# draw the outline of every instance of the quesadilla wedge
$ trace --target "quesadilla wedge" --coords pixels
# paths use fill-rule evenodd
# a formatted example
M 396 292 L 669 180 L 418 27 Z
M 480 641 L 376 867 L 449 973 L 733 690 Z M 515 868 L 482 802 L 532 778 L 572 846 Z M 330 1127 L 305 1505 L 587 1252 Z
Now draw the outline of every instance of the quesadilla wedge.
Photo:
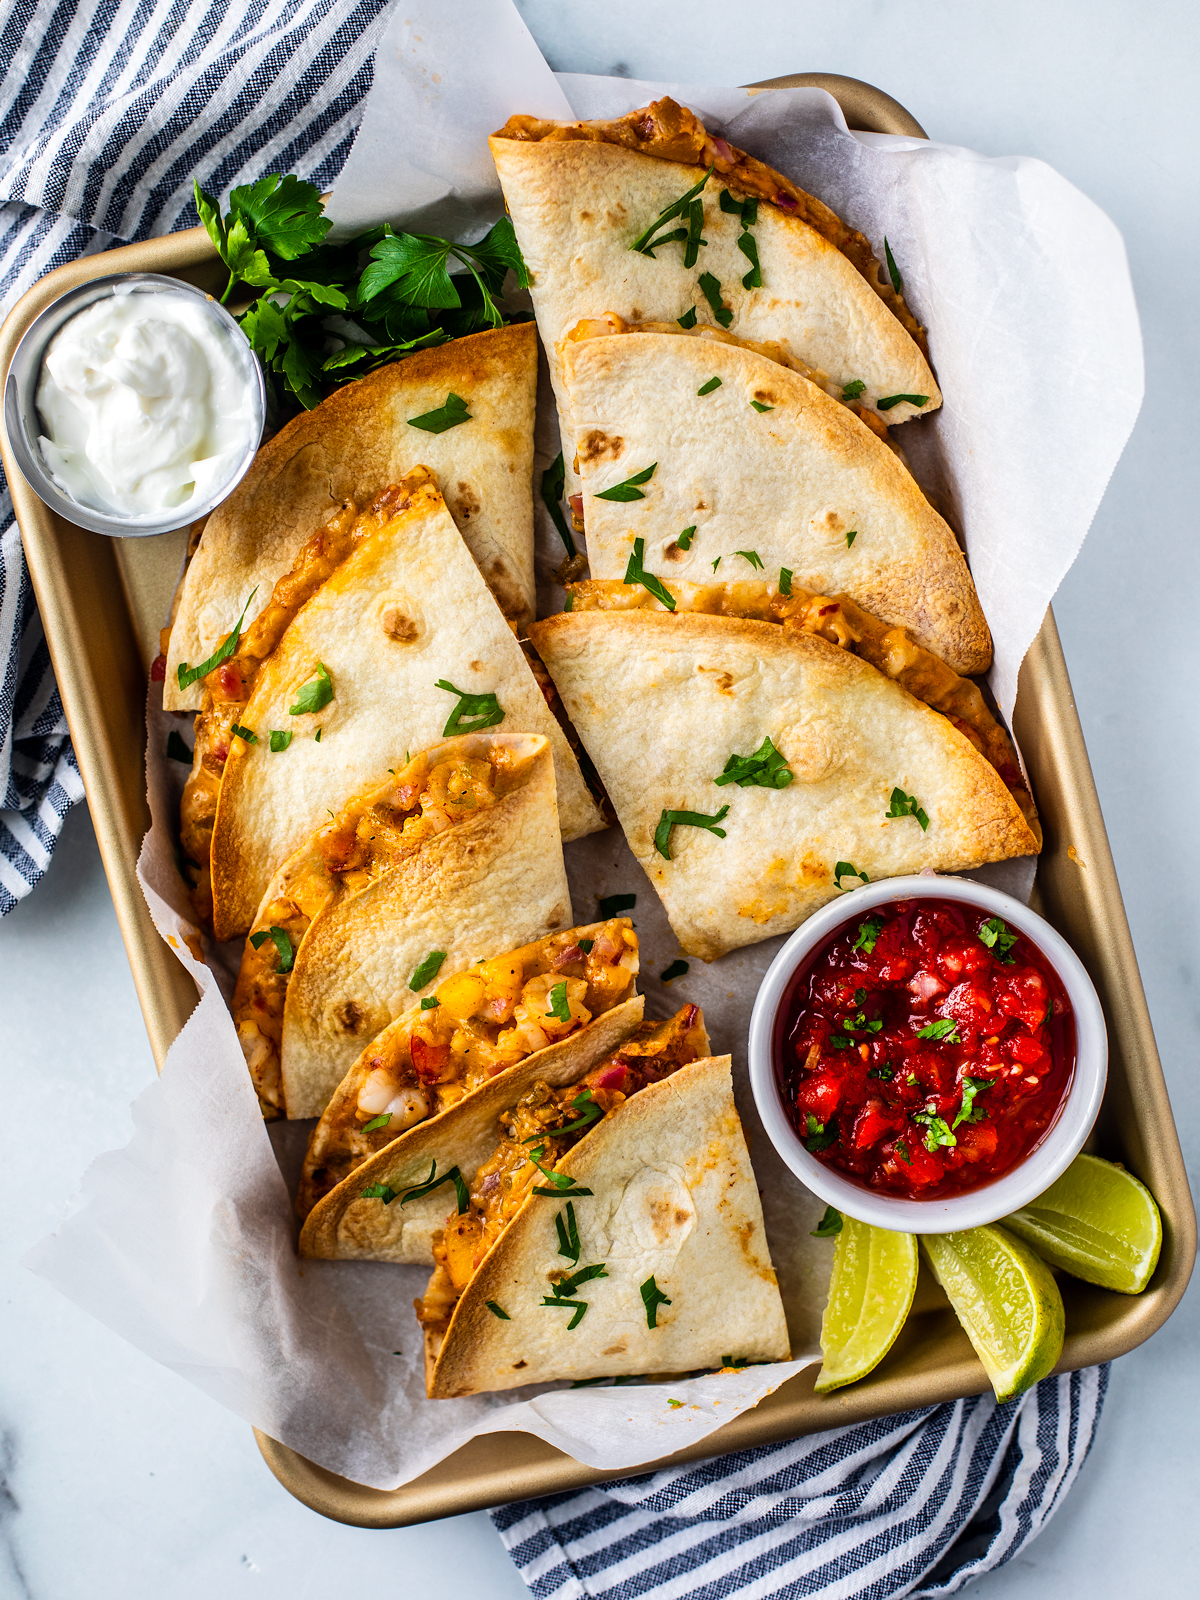
M 1038 840 L 1000 775 L 962 731 L 867 662 L 813 633 L 761 621 L 691 612 L 636 611 L 565 613 L 534 625 L 531 634 L 610 796 L 631 848 L 659 894 L 684 952 L 710 960 L 732 949 L 791 930 L 840 891 L 865 881 L 923 871 L 953 871 L 1039 851 Z
M 722 1366 L 732 1348 L 744 1362 L 787 1359 L 790 1349 L 785 1316 L 767 1244 L 758 1193 L 733 1095 L 729 1056 L 666 1064 L 657 1081 L 639 1083 L 635 1062 L 625 1096 L 609 1107 L 603 1086 L 592 1091 L 607 1113 L 550 1169 L 553 1181 L 495 1201 L 527 1162 L 530 1138 L 543 1166 L 549 1155 L 540 1130 L 549 1107 L 524 1101 L 502 1119 L 506 1137 L 474 1178 L 467 1207 L 448 1217 L 429 1288 L 416 1307 L 426 1335 L 426 1392 L 435 1399 L 561 1379 L 581 1380 Z M 510 1214 L 489 1244 L 492 1216 Z M 554 1105 L 554 1119 L 574 1109 Z
M 558 348 L 577 320 L 613 311 L 634 322 L 677 320 L 727 329 L 743 338 L 777 340 L 819 381 L 892 424 L 937 409 L 941 396 L 927 360 L 924 332 L 861 234 L 783 176 L 707 132 L 692 111 L 667 98 L 614 121 L 564 124 L 516 115 L 489 141 L 509 211 L 532 279 L 532 298 L 563 421 L 564 454 L 570 465 L 570 424 L 563 398 Z
M 350 1169 L 331 1191 L 323 1193 L 307 1216 L 300 1238 L 300 1255 L 321 1258 L 433 1263 L 433 1237 L 443 1229 L 447 1206 L 473 1182 L 479 1167 L 496 1151 L 497 1119 L 528 1094 L 548 1101 L 565 1089 L 570 1100 L 584 1092 L 573 1087 L 595 1064 L 605 1062 L 640 1030 L 644 997 L 635 995 L 595 1017 L 588 1026 L 501 1072 L 471 1093 L 414 1126 Z M 310 1188 L 302 1187 L 297 1199 L 298 1211 L 327 1181 L 315 1166 L 309 1170 Z M 589 1121 L 585 1099 L 574 1119 Z
M 991 661 L 991 639 L 966 562 L 951 530 L 926 499 L 905 466 L 863 422 L 801 374 L 748 346 L 681 335 L 619 331 L 611 335 L 568 340 L 563 347 L 564 382 L 582 479 L 583 514 L 591 573 L 602 580 L 624 576 L 632 559 L 645 574 L 698 581 L 786 569 L 801 586 L 818 593 L 843 592 L 890 625 L 907 627 L 915 640 L 962 673 L 984 672 Z
M 169 710 L 200 709 L 200 686 L 179 683 L 179 666 L 207 660 L 253 590 L 258 597 L 250 619 L 266 604 L 276 580 L 291 569 L 303 544 L 339 510 L 358 511 L 420 463 L 434 473 L 459 530 L 506 616 L 522 624 L 534 614 L 531 478 L 537 355 L 534 329 L 528 324 L 479 333 L 413 354 L 343 388 L 316 407 L 293 419 L 259 451 L 246 477 L 209 518 L 182 584 L 165 654 L 164 707 Z M 466 403 L 470 420 L 429 431 L 452 393 Z
M 723 583 L 662 582 L 663 600 L 636 581 L 586 580 L 569 585 L 567 610 L 574 612 L 635 610 L 689 612 L 753 619 L 780 624 L 784 631 L 813 633 L 866 661 L 918 699 L 942 713 L 994 767 L 1021 811 L 1040 849 L 1042 834 L 1035 803 L 1010 736 L 990 711 L 977 685 L 948 668 L 938 657 L 916 644 L 905 629 L 888 627 L 846 595 L 828 597 L 808 593 L 789 577 L 786 594 L 776 582 L 738 579 Z
M 276 868 L 337 808 L 378 776 L 381 752 L 426 747 L 439 737 L 506 724 L 506 730 L 544 734 L 553 750 L 562 837 L 575 838 L 603 825 L 565 737 L 551 713 L 516 640 L 479 575 L 430 473 L 419 467 L 396 486 L 391 516 L 361 541 L 302 606 L 256 674 L 231 736 L 219 782 L 210 856 L 215 938 L 220 942 L 248 929 Z
M 442 741 L 395 770 L 384 783 L 358 794 L 283 863 L 272 878 L 246 942 L 233 1001 L 234 1021 L 265 1115 L 318 1116 L 361 1049 L 433 981 L 412 983 L 434 950 L 437 965 L 463 966 L 519 935 L 537 935 L 570 922 L 570 900 L 560 844 L 550 743 L 541 735 L 475 734 Z

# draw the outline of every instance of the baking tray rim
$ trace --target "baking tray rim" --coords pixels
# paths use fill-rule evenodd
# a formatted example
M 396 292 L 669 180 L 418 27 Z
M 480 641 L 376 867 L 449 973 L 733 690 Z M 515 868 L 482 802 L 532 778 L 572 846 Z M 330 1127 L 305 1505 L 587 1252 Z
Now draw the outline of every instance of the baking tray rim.
M 255 1429 L 260 1450 L 272 1472 L 294 1497 L 329 1518 L 364 1527 L 400 1526 L 700 1459 L 986 1391 L 982 1369 L 969 1351 L 946 1365 L 891 1377 L 887 1373 L 830 1397 L 812 1395 L 813 1371 L 802 1374 L 694 1448 L 637 1468 L 608 1472 L 588 1468 L 530 1435 L 487 1433 L 397 1490 L 378 1491 L 337 1476 Z M 16 471 L 6 435 L 0 427 L 0 451 L 115 906 L 158 1067 L 197 1001 L 192 982 L 154 930 L 133 870 L 148 817 L 139 769 L 131 792 L 103 715 L 102 665 L 136 663 L 134 607 L 123 584 L 124 611 L 98 645 L 99 664 L 87 655 L 96 638 L 79 628 L 93 618 L 72 589 L 67 554 L 87 550 L 73 537 L 84 532 L 51 514 Z M 1139 1077 L 1134 1111 L 1156 1122 L 1156 1193 L 1170 1222 L 1170 1248 L 1152 1286 L 1107 1327 L 1069 1334 L 1059 1371 L 1072 1370 L 1124 1354 L 1149 1338 L 1170 1316 L 1187 1286 L 1196 1252 L 1195 1215 L 1139 974 L 1052 611 L 1022 667 L 1023 689 L 1049 702 L 1061 719 L 1051 734 L 1062 747 L 1056 778 L 1069 778 L 1090 864 L 1073 848 L 1068 855 L 1106 883 L 1107 975 L 1125 1007 L 1109 996 L 1109 1022 L 1137 1046 L 1120 1068 Z M 16 343 L 41 308 L 70 285 L 115 270 L 149 270 L 181 276 L 215 270 L 216 256 L 202 228 L 196 228 L 81 258 L 44 276 L 23 296 L 0 329 L 0 369 L 5 375 Z M 853 128 L 926 137 L 920 126 L 899 103 L 869 84 L 832 74 L 806 73 L 772 79 L 751 87 L 817 86 L 835 95 Z M 107 541 L 100 535 L 85 536 L 101 542 L 94 554 L 105 575 L 123 580 L 145 540 Z M 132 716 L 142 720 L 143 698 L 139 688 Z

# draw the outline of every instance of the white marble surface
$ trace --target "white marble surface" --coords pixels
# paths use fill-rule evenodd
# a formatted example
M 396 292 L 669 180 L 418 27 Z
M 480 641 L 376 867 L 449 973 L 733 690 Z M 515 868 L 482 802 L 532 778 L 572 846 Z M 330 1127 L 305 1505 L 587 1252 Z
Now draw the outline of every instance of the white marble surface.
M 736 84 L 801 69 L 841 72 L 883 85 L 937 137 L 993 154 L 1026 153 L 1047 159 L 1109 211 L 1126 234 L 1146 333 L 1148 401 L 1086 546 L 1056 605 L 1181 1133 L 1194 1174 L 1200 1156 L 1195 916 L 1197 759 L 1195 633 L 1199 475 L 1191 414 L 1200 355 L 1194 286 L 1200 234 L 1195 203 L 1200 167 L 1193 122 L 1198 13 L 1180 0 L 1135 7 L 1126 0 L 1010 0 L 1004 8 L 965 6 L 958 0 L 743 0 L 737 7 L 677 0 L 611 0 L 603 9 L 574 0 L 524 0 L 521 10 L 555 68 Z M 154 1070 L 87 816 L 73 814 L 47 880 L 0 928 L 0 1065 L 8 1130 L 2 1185 L 0 1340 L 0 1596 L 66 1600 L 201 1600 L 245 1593 L 281 1600 L 337 1590 L 412 1594 L 454 1590 L 501 1600 L 526 1594 L 483 1513 L 445 1525 L 372 1534 L 323 1521 L 293 1502 L 265 1471 L 246 1426 L 124 1344 L 16 1265 L 25 1248 L 52 1228 L 88 1160 L 128 1137 L 128 1102 Z M 983 1600 L 1194 1593 L 1193 1526 L 1200 1474 L 1194 1442 L 1200 1411 L 1196 1358 L 1200 1303 L 1194 1291 L 1155 1341 L 1116 1364 L 1098 1443 L 1063 1511 L 1022 1558 L 972 1589 Z

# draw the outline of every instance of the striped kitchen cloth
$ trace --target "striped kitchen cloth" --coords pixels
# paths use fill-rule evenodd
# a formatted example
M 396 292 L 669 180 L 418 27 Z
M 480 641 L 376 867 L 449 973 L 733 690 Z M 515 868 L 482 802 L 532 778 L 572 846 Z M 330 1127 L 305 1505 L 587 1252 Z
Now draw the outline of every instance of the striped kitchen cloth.
M 0 82 L 0 315 L 5 315 L 34 282 L 53 267 L 122 244 L 196 225 L 192 180 L 219 194 L 270 171 L 293 172 L 327 189 L 344 163 L 371 83 L 374 49 L 392 0 L 0 0 L 0 59 L 7 64 Z M 0 482 L 0 916 L 11 910 L 45 873 L 67 811 L 83 792 L 6 488 Z
M 975 1578 L 1009 1561 L 1039 1533 L 1066 1496 L 1090 1448 L 1102 1409 L 1110 1369 L 1104 1366 L 1044 1380 L 1022 1398 L 999 1405 L 989 1394 L 708 1461 L 494 1510 L 492 1520 L 525 1582 L 537 1600 L 771 1600 L 775 1597 L 817 1597 L 821 1600 L 919 1600 L 958 1593 Z

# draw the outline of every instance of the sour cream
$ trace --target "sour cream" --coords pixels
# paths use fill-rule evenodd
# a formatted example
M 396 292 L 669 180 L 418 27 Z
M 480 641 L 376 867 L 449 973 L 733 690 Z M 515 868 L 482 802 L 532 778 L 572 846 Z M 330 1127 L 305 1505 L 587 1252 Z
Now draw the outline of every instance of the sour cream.
M 119 289 L 70 318 L 52 339 L 43 360 L 35 401 L 44 432 L 38 440 L 44 463 L 58 487 L 82 505 L 134 522 L 176 513 L 183 522 L 189 506 L 207 504 L 230 481 L 257 439 L 258 414 L 245 351 L 239 349 L 202 300 L 185 292 Z

